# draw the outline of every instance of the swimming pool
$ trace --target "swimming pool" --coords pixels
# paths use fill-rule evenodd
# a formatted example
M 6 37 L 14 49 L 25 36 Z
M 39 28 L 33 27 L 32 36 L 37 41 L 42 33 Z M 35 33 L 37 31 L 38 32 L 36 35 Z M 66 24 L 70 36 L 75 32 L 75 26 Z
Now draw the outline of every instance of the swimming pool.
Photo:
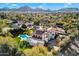
M 22 35 L 17 36 L 21 38 L 21 40 L 25 40 L 29 39 L 29 36 L 26 34 L 20 34 Z

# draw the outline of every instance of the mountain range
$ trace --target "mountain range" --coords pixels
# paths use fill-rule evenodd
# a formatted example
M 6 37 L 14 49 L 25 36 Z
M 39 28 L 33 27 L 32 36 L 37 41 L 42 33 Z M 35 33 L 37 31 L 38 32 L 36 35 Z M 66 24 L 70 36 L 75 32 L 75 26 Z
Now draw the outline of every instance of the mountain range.
M 62 13 L 66 13 L 79 12 L 79 8 L 64 8 L 57 10 L 53 10 L 47 9 L 47 10 L 40 8 L 32 8 L 28 6 L 22 6 L 24 7 L 17 8 L 13 8 L 11 9 L 6 7 L 4 8 L 0 8 L 0 11 L 13 11 L 18 12 L 31 13 L 60 13 L 58 12 Z

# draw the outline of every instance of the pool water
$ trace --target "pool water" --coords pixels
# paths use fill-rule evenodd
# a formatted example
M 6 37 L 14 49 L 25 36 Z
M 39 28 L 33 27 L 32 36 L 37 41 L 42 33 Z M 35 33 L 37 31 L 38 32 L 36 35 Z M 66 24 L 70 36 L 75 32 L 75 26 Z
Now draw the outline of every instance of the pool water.
M 23 40 L 26 40 L 30 37 L 26 34 L 22 34 L 18 36 Z

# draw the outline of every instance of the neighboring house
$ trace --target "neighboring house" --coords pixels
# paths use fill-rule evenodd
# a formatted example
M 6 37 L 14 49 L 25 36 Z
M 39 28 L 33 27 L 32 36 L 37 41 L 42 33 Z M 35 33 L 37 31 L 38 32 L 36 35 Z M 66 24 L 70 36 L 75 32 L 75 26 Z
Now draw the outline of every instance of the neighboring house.
M 10 20 L 6 22 L 8 23 L 6 24 L 14 24 L 19 22 L 16 20 Z
M 27 28 L 33 28 L 33 22 L 28 23 L 30 22 L 25 22 L 27 23 L 23 23 L 25 24 Z
M 37 30 L 43 30 L 43 26 L 34 26 L 34 29 Z
M 10 20 L 12 21 L 8 21 L 7 24 L 9 24 L 10 27 L 16 29 L 21 27 L 23 23 L 22 21 L 16 20 Z
M 33 26 L 33 22 L 28 23 L 30 22 L 26 22 L 25 25 L 28 26 Z
M 54 26 L 56 27 L 63 28 L 63 24 L 61 23 L 56 23 Z

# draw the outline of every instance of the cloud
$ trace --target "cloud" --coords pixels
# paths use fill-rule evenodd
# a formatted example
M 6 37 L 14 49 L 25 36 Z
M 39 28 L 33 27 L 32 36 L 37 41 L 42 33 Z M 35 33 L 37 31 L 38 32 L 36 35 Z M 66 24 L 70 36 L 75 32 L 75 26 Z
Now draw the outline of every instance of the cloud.
M 46 4 L 41 4 L 37 7 L 42 8 L 46 8 Z
M 63 6 L 66 8 L 71 6 L 73 4 L 69 3 L 67 3 Z
M 43 4 L 41 5 L 39 5 L 38 8 L 41 8 L 47 10 L 46 6 Z
M 39 8 L 44 8 L 44 6 L 42 5 L 40 5 Z
M 11 4 L 11 6 L 17 6 L 17 4 Z
M 63 6 L 66 8 L 69 6 L 67 5 Z

